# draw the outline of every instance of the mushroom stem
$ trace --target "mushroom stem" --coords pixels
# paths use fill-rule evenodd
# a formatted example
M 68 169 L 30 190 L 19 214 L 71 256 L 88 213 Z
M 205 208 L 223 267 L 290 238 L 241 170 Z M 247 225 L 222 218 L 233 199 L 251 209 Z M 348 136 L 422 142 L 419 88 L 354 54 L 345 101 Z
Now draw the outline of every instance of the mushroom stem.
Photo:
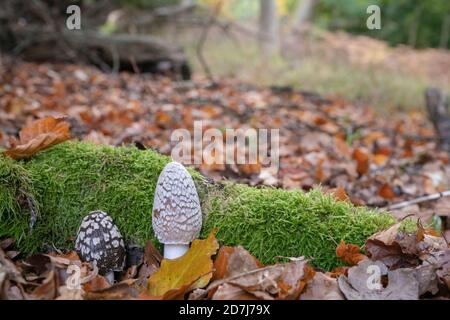
M 114 283 L 114 273 L 115 272 L 111 271 L 107 273 L 106 272 L 105 277 L 112 286 Z
M 185 254 L 189 248 L 189 244 L 164 244 L 164 258 L 169 259 L 175 259 Z

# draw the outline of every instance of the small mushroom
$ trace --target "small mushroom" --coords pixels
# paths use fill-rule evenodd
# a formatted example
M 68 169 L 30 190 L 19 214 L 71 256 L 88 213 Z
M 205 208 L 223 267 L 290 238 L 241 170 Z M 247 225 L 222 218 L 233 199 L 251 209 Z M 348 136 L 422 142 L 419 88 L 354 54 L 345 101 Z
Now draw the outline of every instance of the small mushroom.
M 180 257 L 188 250 L 190 242 L 199 236 L 202 224 L 202 216 L 199 198 L 192 177 L 182 164 L 175 162 L 171 162 L 165 166 L 158 179 L 154 197 L 153 212 L 152 221 L 154 232 L 159 241 L 164 244 L 164 258 L 173 259 Z
M 114 282 L 114 271 L 118 272 L 123 270 L 125 262 L 125 245 L 121 234 L 109 215 L 102 211 L 92 211 L 83 220 L 79 228 L 75 244 L 75 248 L 82 261 L 92 262 L 96 264 L 101 275 L 105 275 L 111 284 Z

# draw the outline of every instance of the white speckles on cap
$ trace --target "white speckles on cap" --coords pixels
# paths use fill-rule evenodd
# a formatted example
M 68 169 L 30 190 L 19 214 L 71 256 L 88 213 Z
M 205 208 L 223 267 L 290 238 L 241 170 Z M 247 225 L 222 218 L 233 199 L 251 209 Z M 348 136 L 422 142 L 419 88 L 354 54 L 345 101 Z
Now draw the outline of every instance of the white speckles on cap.
M 122 271 L 125 261 L 125 245 L 122 236 L 117 227 L 113 223 L 111 218 L 106 213 L 99 211 L 94 211 L 87 215 L 83 220 L 78 231 L 77 238 L 75 244 L 75 248 L 81 259 L 85 261 L 96 263 L 99 269 L 100 274 L 105 274 L 111 271 Z
M 155 234 L 160 242 L 166 244 L 188 244 L 199 235 L 202 224 L 202 217 L 200 203 L 193 179 L 187 170 L 180 163 L 172 162 L 165 166 L 158 179 L 154 197 L 152 224 Z

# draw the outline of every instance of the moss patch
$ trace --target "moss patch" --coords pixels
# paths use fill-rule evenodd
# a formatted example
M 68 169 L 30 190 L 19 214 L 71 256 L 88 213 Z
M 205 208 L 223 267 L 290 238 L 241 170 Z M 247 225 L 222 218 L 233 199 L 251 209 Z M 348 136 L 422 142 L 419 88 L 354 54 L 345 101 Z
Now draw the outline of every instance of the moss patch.
M 0 156 L 0 238 L 13 236 L 18 242 L 19 249 L 28 253 L 36 252 L 46 245 L 62 248 L 71 248 L 81 219 L 91 210 L 104 210 L 110 214 L 126 239 L 143 245 L 147 239 L 153 239 L 151 216 L 154 190 L 159 174 L 170 158 L 150 150 L 142 151 L 132 147 L 99 146 L 76 142 L 66 142 L 43 152 L 28 161 L 15 162 Z M 238 184 L 212 185 L 207 183 L 199 173 L 191 170 L 199 191 L 205 217 L 203 236 L 214 227 L 219 227 L 218 238 L 228 245 L 243 245 L 265 263 L 273 262 L 276 256 L 311 256 L 315 265 L 329 269 L 339 264 L 334 255 L 335 246 L 341 240 L 361 245 L 369 235 L 395 222 L 389 214 L 380 214 L 363 207 L 357 208 L 345 202 L 337 202 L 330 196 L 323 195 L 318 189 L 308 193 L 268 188 L 255 188 Z M 33 231 L 29 232 L 29 209 L 21 199 L 31 198 L 38 205 L 39 215 Z

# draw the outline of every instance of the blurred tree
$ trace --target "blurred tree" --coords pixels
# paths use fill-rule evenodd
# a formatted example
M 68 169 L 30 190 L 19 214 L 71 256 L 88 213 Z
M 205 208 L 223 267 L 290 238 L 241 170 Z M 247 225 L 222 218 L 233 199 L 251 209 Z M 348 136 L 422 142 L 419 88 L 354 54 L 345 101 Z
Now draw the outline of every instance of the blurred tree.
M 310 22 L 313 15 L 314 8 L 316 4 L 317 0 L 301 0 L 297 6 L 297 7 L 294 13 L 294 17 L 293 22 L 294 28 L 300 28 L 306 23 Z
M 259 31 L 260 37 L 260 45 L 262 53 L 266 56 L 269 56 L 275 53 L 279 48 L 279 25 L 277 11 L 277 6 L 275 0 L 260 0 L 260 19 L 259 23 L 260 27 Z
M 151 9 L 163 6 L 175 5 L 181 2 L 180 0 L 120 0 L 120 3 L 123 5 L 136 7 L 140 8 Z
M 339 1 L 332 0 L 317 0 L 314 22 L 320 26 L 333 30 L 344 30 L 352 33 L 363 34 L 388 41 L 391 45 L 404 44 L 408 44 L 418 48 L 429 47 L 444 47 L 449 48 L 450 44 L 448 40 L 450 31 L 450 1 L 446 0 L 346 0 Z M 381 6 L 381 30 L 368 30 L 365 23 L 367 18 L 366 8 L 372 4 Z

